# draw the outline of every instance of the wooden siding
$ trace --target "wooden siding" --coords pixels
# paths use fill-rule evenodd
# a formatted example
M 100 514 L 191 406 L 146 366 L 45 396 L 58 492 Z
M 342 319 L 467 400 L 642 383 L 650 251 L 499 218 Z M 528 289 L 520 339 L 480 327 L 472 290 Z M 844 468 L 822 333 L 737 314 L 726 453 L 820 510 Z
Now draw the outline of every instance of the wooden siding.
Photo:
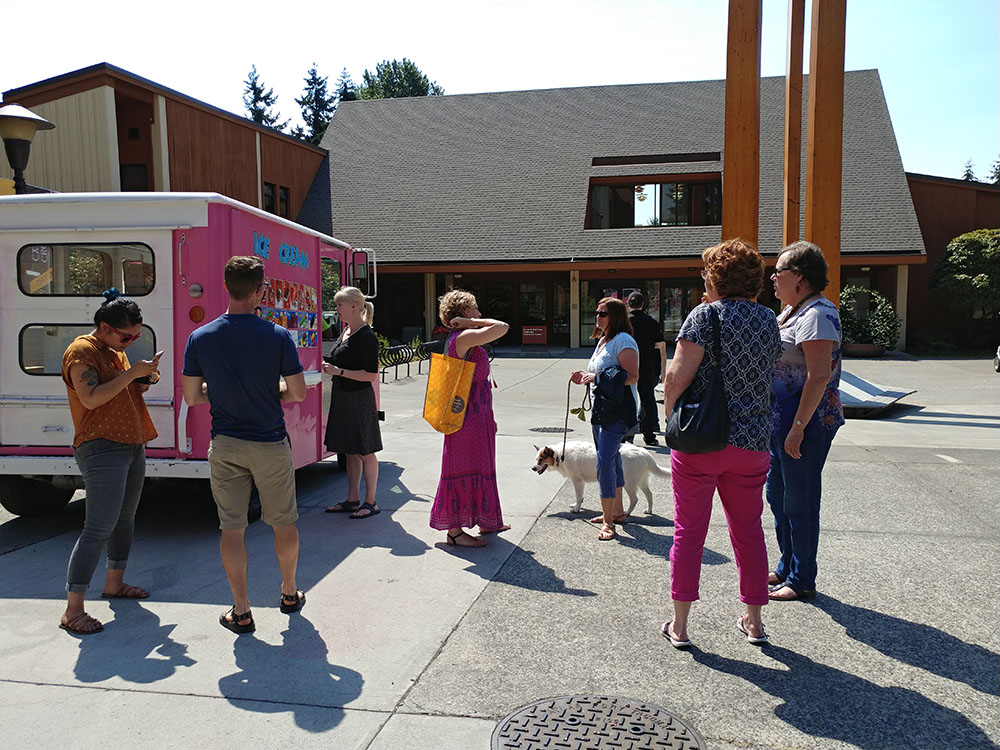
M 261 181 L 288 187 L 290 192 L 288 217 L 293 220 L 297 217 L 312 183 L 325 155 L 276 136 L 260 133 L 261 161 Z
M 170 186 L 172 191 L 215 191 L 251 205 L 256 205 L 257 188 L 255 130 L 169 98 L 166 102 L 170 171 Z
M 957 337 L 967 333 L 964 329 L 970 325 L 966 316 L 943 311 L 942 300 L 930 291 L 930 282 L 935 266 L 944 254 L 947 244 L 957 236 L 976 229 L 1000 229 L 1000 190 L 997 186 L 965 181 L 908 174 L 907 176 L 914 207 L 926 249 L 926 264 L 910 268 L 908 286 L 909 329 L 911 333 L 924 337 L 953 335 Z M 976 326 L 990 325 L 997 326 L 995 322 L 977 320 L 971 323 Z
M 33 142 L 25 177 L 28 183 L 60 192 L 114 191 L 120 190 L 114 99 L 114 90 L 105 86 L 76 93 L 55 101 L 33 104 L 31 110 L 56 125 L 56 129 L 38 132 Z M 12 173 L 5 159 L 1 159 L 0 176 L 12 177 Z

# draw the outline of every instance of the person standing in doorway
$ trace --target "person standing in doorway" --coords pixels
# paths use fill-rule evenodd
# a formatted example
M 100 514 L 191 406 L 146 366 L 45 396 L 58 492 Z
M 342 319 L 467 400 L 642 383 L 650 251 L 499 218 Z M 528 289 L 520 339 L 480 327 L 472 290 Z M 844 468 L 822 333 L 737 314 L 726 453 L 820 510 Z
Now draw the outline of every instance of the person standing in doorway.
M 654 389 L 658 383 L 662 382 L 666 371 L 666 346 L 660 324 L 644 311 L 645 300 L 641 292 L 634 291 L 628 296 L 629 318 L 633 331 L 633 335 L 639 350 L 639 376 L 637 386 L 640 405 L 640 420 L 639 427 L 646 445 L 658 445 L 656 434 L 660 429 Z
M 211 485 L 220 520 L 220 553 L 233 596 L 233 607 L 219 617 L 221 625 L 237 634 L 255 631 L 247 590 L 247 554 L 244 538 L 252 486 L 258 487 L 263 521 L 273 528 L 275 549 L 282 578 L 280 608 L 284 614 L 299 611 L 305 603 L 305 594 L 295 587 L 299 539 L 295 522 L 298 518 L 293 462 L 281 401 L 302 402 L 306 395 L 305 377 L 294 340 L 289 331 L 254 315 L 268 289 L 262 262 L 254 256 L 234 256 L 225 264 L 224 279 L 230 298 L 227 313 L 190 334 L 185 351 L 182 384 L 184 399 L 190 405 L 211 404 L 212 425 L 209 455 Z

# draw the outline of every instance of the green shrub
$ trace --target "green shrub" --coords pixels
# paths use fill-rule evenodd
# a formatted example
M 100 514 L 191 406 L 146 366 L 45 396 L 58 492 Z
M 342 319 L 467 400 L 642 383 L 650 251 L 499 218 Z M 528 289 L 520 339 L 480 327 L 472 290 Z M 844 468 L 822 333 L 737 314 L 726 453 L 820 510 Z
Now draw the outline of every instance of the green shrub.
M 1000 311 L 1000 229 L 983 229 L 966 233 L 955 238 L 948 245 L 944 254 L 934 268 L 930 285 L 933 292 L 948 306 L 963 311 L 971 318 L 994 318 Z
M 843 343 L 868 343 L 888 349 L 895 348 L 903 320 L 894 310 L 891 303 L 877 291 L 855 285 L 849 285 L 842 290 L 840 300 L 840 313 Z M 868 313 L 866 317 L 860 317 L 857 312 L 858 299 L 866 295 L 868 300 Z

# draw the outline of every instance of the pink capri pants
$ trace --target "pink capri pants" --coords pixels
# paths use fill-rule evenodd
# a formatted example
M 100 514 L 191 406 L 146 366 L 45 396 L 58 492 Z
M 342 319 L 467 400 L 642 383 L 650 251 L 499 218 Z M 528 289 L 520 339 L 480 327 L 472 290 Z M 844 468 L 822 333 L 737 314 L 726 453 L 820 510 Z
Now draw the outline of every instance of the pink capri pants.
M 769 453 L 747 450 L 729 445 L 721 451 L 703 454 L 695 454 L 671 451 L 671 464 L 675 514 L 675 534 L 670 553 L 671 575 L 670 587 L 672 600 L 693 602 L 699 599 L 699 581 L 704 544 L 711 516 L 714 492 L 718 490 L 727 521 L 738 572 L 740 600 L 749 605 L 763 605 L 768 603 L 768 567 L 766 547 L 761 522 L 763 503 L 762 491 L 770 461 Z

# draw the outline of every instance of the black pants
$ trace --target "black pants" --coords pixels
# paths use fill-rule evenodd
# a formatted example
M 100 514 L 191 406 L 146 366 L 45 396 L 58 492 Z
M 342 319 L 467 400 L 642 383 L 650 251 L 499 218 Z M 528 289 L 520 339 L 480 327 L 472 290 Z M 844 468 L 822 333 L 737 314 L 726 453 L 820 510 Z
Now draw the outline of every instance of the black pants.
M 659 410 L 655 397 L 654 388 L 659 383 L 659 379 L 658 375 L 640 375 L 637 384 L 640 406 L 640 431 L 644 437 L 652 436 L 660 430 L 658 414 Z

